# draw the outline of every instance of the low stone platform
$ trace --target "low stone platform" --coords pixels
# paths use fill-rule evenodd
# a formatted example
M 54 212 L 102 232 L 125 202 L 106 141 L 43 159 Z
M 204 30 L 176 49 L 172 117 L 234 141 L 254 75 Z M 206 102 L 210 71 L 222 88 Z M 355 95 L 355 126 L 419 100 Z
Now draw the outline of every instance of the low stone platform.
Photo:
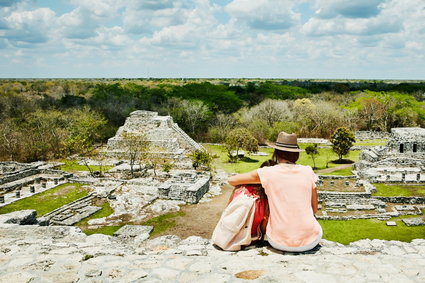
M 358 241 L 346 246 L 325 240 L 314 251 L 299 254 L 279 252 L 268 246 L 253 246 L 243 251 L 235 252 L 226 252 L 218 250 L 205 239 L 193 236 L 183 240 L 175 236 L 165 236 L 150 240 L 124 237 L 112 237 L 98 234 L 87 236 L 74 227 L 4 225 L 0 226 L 0 282 L 216 282 L 248 282 L 244 279 L 251 279 L 255 282 L 417 282 L 425 282 L 425 239 L 417 239 L 408 244 L 396 241 L 366 240 Z

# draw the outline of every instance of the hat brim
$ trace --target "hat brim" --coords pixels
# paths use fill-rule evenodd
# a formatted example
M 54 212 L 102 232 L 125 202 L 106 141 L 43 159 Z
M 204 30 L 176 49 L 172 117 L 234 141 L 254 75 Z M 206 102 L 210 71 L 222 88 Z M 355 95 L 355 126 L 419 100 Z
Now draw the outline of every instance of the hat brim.
M 295 152 L 304 152 L 305 150 L 298 148 L 292 148 L 281 146 L 277 146 L 276 144 L 272 143 L 266 142 L 267 145 L 271 147 L 282 151 Z

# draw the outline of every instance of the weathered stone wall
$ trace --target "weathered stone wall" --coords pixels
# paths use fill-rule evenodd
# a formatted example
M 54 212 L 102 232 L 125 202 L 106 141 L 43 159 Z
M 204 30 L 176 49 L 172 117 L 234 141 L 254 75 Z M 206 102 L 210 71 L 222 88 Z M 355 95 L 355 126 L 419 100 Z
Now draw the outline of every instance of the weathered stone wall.
M 32 168 L 30 169 L 26 169 L 13 173 L 7 175 L 2 177 L 0 177 L 0 185 L 16 181 L 17 180 L 30 176 L 35 175 L 41 173 L 41 169 L 36 168 Z
M 373 198 L 386 202 L 393 203 L 401 203 L 406 204 L 404 203 L 417 204 L 425 204 L 425 197 L 390 197 L 374 196 Z
M 189 203 L 197 203 L 202 197 L 209 189 L 209 176 L 203 175 L 198 176 L 192 174 L 188 174 L 188 176 L 178 176 L 169 182 L 162 185 L 158 188 L 158 193 L 160 198 L 167 199 L 178 200 L 182 200 Z M 181 182 L 185 179 L 186 182 Z
M 358 131 L 356 132 L 355 133 L 355 138 L 357 141 L 368 140 L 382 139 L 386 139 L 389 137 L 389 133 L 387 132 L 368 131 Z
M 297 139 L 298 143 L 310 143 L 314 144 L 314 143 L 322 145 L 331 145 L 330 141 L 328 139 L 318 138 L 299 138 Z
M 391 132 L 391 136 L 386 146 L 373 147 L 363 151 L 360 155 L 358 162 L 354 164 L 353 169 L 359 177 L 367 179 L 373 182 L 395 182 L 420 183 L 425 182 L 425 129 L 421 128 L 393 128 Z
M 421 128 L 392 128 L 391 131 L 391 138 L 388 142 L 387 146 L 391 152 L 396 153 L 403 153 L 408 154 L 413 156 L 418 155 L 422 155 L 425 151 L 425 129 Z
M 20 163 L 13 161 L 2 161 L 4 162 L 0 162 L 0 176 L 5 175 L 12 173 L 12 174 L 20 171 L 34 167 L 31 163 Z
M 34 169 L 26 169 L 22 171 L 16 173 L 10 174 L 0 179 L 0 192 L 8 192 L 32 184 L 36 182 L 42 182 L 40 181 L 46 182 L 50 180 L 56 180 L 60 181 L 64 180 L 73 176 L 73 174 L 58 170 L 33 168 Z

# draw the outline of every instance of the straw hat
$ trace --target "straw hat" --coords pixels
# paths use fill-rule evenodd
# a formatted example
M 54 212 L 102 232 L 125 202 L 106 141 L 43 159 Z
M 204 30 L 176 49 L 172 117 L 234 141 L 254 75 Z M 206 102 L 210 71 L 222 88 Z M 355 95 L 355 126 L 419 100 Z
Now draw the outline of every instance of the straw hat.
M 284 151 L 295 152 L 301 152 L 305 150 L 300 149 L 297 142 L 297 135 L 293 133 L 292 134 L 288 134 L 288 133 L 281 131 L 283 132 L 280 132 L 275 143 L 266 143 L 271 147 L 280 150 Z

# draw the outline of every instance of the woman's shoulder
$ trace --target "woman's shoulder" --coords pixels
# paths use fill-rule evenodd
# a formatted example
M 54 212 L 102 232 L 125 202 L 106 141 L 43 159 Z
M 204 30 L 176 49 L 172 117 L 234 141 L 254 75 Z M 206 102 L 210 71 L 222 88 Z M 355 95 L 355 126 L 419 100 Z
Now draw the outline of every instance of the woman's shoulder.
M 311 166 L 307 165 L 303 165 L 297 164 L 298 168 L 301 168 L 299 169 L 307 173 L 314 173 L 314 172 Z

